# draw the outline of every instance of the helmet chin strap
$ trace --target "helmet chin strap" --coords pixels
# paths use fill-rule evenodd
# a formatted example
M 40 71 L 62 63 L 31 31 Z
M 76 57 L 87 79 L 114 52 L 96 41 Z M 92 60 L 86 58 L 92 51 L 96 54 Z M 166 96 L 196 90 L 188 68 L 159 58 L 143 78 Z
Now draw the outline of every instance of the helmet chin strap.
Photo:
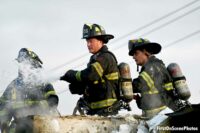
M 153 55 L 145 49 L 143 51 L 145 55 L 149 58 Z

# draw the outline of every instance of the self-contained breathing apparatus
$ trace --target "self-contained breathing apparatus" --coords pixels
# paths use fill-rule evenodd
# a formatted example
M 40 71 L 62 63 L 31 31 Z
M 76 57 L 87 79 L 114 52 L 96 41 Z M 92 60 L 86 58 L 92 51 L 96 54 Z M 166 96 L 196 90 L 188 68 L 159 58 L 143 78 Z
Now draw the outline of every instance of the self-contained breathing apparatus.
M 130 69 L 129 65 L 126 63 L 123 62 L 118 65 L 120 75 L 119 84 L 120 99 L 121 99 L 126 102 L 128 103 L 129 102 L 133 99 L 133 93 L 132 80 L 131 76 Z
M 181 69 L 177 63 L 170 63 L 167 68 L 168 71 L 171 76 L 173 81 L 173 85 L 175 94 L 173 95 L 179 99 L 178 101 L 180 102 L 176 103 L 180 110 L 181 109 L 187 107 L 185 106 L 189 106 L 191 105 L 188 100 L 191 95 L 190 91 L 186 82 L 186 78 L 185 77 L 182 73 Z
M 111 106 L 107 108 L 100 110 L 98 110 L 95 114 L 99 114 L 103 116 L 105 115 L 103 114 L 108 114 L 112 111 L 124 109 L 130 111 L 131 111 L 131 107 L 130 107 L 129 103 L 133 98 L 133 93 L 132 80 L 130 70 L 129 64 L 123 62 L 118 65 L 119 73 L 119 82 L 118 86 L 116 91 L 115 89 L 116 96 L 117 94 L 118 101 L 116 102 Z M 91 110 L 85 97 L 86 96 L 82 96 L 78 101 L 75 108 L 74 107 L 73 115 L 76 115 L 77 110 L 80 114 L 81 115 L 88 114 L 92 114 L 94 113 L 87 113 L 91 111 Z M 78 88 L 75 89 L 75 86 L 70 85 L 69 88 L 71 92 L 71 93 L 75 94 L 81 94 L 77 92 L 74 92 L 74 90 L 78 90 Z M 80 86 L 78 85 L 77 87 L 82 87 Z M 81 86 L 83 87 L 85 86 Z M 80 91 L 80 88 L 79 89 Z

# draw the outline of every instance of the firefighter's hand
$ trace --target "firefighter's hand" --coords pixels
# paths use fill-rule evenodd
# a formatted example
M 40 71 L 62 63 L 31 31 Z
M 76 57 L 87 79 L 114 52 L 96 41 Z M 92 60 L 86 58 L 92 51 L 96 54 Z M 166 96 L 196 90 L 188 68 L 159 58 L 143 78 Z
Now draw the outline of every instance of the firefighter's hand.
M 133 99 L 135 99 L 136 100 L 141 98 L 139 94 L 135 95 L 133 95 Z
M 63 80 L 71 83 L 75 81 L 76 81 L 76 76 L 75 78 L 76 72 L 77 71 L 72 70 L 68 70 L 70 71 L 67 71 L 64 75 L 60 77 L 60 80 Z

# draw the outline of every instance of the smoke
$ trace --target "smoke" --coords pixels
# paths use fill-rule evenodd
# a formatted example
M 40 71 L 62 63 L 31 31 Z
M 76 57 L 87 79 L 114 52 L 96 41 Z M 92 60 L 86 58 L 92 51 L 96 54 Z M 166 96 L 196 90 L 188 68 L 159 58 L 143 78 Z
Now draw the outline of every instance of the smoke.
M 14 110 L 14 115 L 21 119 L 21 118 L 25 118 L 28 116 L 39 115 L 57 115 L 55 108 L 53 108 L 46 106 L 46 101 L 43 100 L 44 93 L 42 88 L 46 86 L 50 81 L 55 81 L 59 79 L 58 75 L 53 75 L 49 76 L 43 68 L 39 67 L 34 67 L 34 65 L 27 61 L 22 61 L 24 62 L 17 63 L 18 69 L 18 77 L 11 82 L 8 86 L 4 92 L 5 92 L 1 98 L 0 99 L 0 100 L 3 99 L 2 103 L 0 103 L 0 111 L 6 112 L 6 114 L 2 116 L 0 116 L 0 121 L 3 122 L 7 123 L 11 121 L 13 116 L 10 115 L 13 113 Z M 29 98 L 34 100 L 42 100 L 38 104 L 38 106 L 29 106 L 29 104 L 24 100 L 28 100 Z M 15 109 L 15 105 L 19 102 L 24 103 L 24 108 L 23 106 L 19 108 Z M 23 123 L 29 123 L 24 121 L 27 119 L 23 119 Z M 12 94 L 11 96 L 9 95 Z
M 60 75 L 56 73 L 50 73 L 46 70 L 43 68 L 34 68 L 33 65 L 28 62 L 24 61 L 25 62 L 18 63 L 19 71 L 19 76 L 22 76 L 24 82 L 31 85 L 38 85 L 47 83 L 54 82 L 58 80 L 59 80 Z

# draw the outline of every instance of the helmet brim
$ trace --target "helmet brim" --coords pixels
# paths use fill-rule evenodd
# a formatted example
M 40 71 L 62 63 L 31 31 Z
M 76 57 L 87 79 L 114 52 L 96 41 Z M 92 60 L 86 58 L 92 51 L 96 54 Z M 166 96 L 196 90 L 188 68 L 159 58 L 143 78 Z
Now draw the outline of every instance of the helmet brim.
M 161 50 L 162 48 L 160 44 L 152 42 L 148 43 L 145 43 L 142 45 L 135 46 L 134 49 L 133 47 L 131 51 L 129 51 L 129 55 L 132 56 L 135 51 L 139 49 L 146 49 L 149 53 L 154 54 L 158 54 Z
M 105 38 L 109 40 L 114 38 L 114 36 L 110 34 L 106 34 L 104 35 L 96 35 L 88 37 L 84 37 L 81 39 L 88 39 L 97 37 L 101 37 Z

